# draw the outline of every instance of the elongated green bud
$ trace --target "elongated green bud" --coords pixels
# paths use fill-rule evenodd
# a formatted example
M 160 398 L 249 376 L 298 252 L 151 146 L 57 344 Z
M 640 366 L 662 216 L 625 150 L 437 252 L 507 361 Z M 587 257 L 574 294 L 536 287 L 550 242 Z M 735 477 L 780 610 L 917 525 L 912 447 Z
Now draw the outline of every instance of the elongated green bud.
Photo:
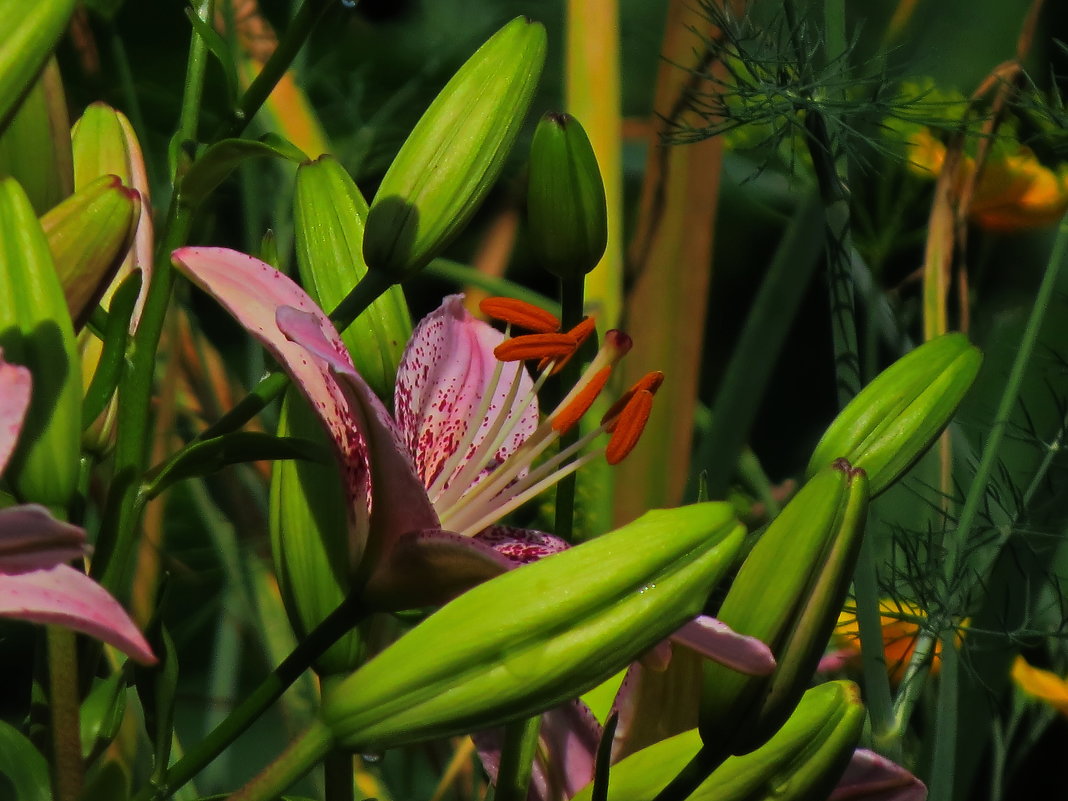
M 605 190 L 592 146 L 583 128 L 575 118 L 563 113 L 548 113 L 543 117 L 536 130 L 531 147 L 527 206 L 532 252 L 544 267 L 563 279 L 585 275 L 597 265 L 606 248 L 608 232 Z
M 14 179 L 0 178 L 0 346 L 6 360 L 29 367 L 33 376 L 33 399 L 14 459 L 4 475 L 14 486 L 21 499 L 64 508 L 73 496 L 78 472 L 81 390 L 73 328 L 46 238 L 25 193 Z
M 786 722 L 763 746 L 747 754 L 728 758 L 688 797 L 688 801 L 797 801 L 826 798 L 840 776 L 858 738 L 864 721 L 864 711 L 856 685 L 846 680 L 823 684 L 808 690 Z M 690 761 L 700 750 L 701 740 L 697 730 L 690 730 L 638 751 L 611 768 L 607 801 L 651 801 Z M 593 789 L 591 784 L 575 795 L 572 801 L 590 801 Z
M 59 69 L 53 56 L 48 62 L 13 116 L 0 138 L 0 174 L 7 174 L 19 181 L 39 215 L 56 205 L 73 192 L 73 172 L 68 113 Z
M 330 310 L 338 305 L 367 272 L 363 257 L 364 228 L 369 207 L 350 176 L 333 157 L 324 156 L 313 162 L 304 164 L 298 169 L 294 204 L 297 261 L 302 284 L 323 309 Z M 394 285 L 373 303 L 341 334 L 356 367 L 380 397 L 391 399 L 397 366 L 413 329 L 402 289 Z
M 122 184 L 117 176 L 103 176 L 85 187 L 46 213 L 40 221 L 48 241 L 57 273 L 76 329 L 82 326 L 104 293 L 132 245 L 141 210 L 140 195 Z
M 58 42 L 74 9 L 75 0 L 38 0 L 28 3 L 24 0 L 0 0 L 0 19 L 6 20 L 4 34 L 0 39 L 0 128 L 6 127 L 10 117 L 35 79 Z
M 349 593 L 362 550 L 362 543 L 351 542 L 348 505 L 335 462 L 324 464 L 303 460 L 277 460 L 272 465 L 269 522 L 273 560 L 281 594 L 291 624 L 298 638 L 303 638 L 341 604 Z M 321 425 L 299 393 L 291 389 L 287 394 L 278 426 L 278 436 L 297 436 L 324 443 L 324 451 L 329 452 L 329 445 Z M 359 635 L 354 631 L 343 637 L 315 662 L 316 671 L 324 675 L 352 672 L 361 658 Z
M 949 333 L 921 345 L 883 371 L 851 401 L 835 419 L 817 446 L 807 469 L 810 476 L 841 456 L 868 474 L 871 494 L 876 496 L 902 475 L 929 446 L 948 423 L 974 381 L 982 361 L 982 354 L 961 333 Z
M 749 677 L 706 661 L 700 723 L 706 746 L 713 752 L 744 753 L 764 743 L 789 715 L 808 684 L 834 626 L 849 584 L 864 527 L 868 496 L 865 473 L 840 460 L 811 479 L 769 527 L 744 562 L 716 617 L 739 633 L 753 636 L 770 645 L 778 666 L 769 677 Z
M 494 34 L 458 71 L 439 94 L 408 137 L 384 177 L 369 212 L 364 243 L 364 255 L 369 269 L 386 273 L 392 282 L 399 282 L 427 264 L 461 231 L 497 178 L 526 115 L 545 60 L 546 34 L 542 25 L 519 16 Z
M 341 745 L 359 750 L 371 750 L 486 728 L 534 714 L 579 694 L 607 678 L 700 612 L 708 595 L 728 567 L 744 535 L 728 504 L 707 502 L 677 509 L 652 511 L 621 529 L 485 582 L 450 602 L 360 669 L 325 698 L 321 717 Z

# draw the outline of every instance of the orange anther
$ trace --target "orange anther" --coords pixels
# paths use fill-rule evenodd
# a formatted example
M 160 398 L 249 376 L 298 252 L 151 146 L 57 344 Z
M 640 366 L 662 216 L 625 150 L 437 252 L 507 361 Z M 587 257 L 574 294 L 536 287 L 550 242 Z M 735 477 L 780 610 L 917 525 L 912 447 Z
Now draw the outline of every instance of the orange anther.
M 603 389 L 611 374 L 612 370 L 611 365 L 601 368 L 566 406 L 553 416 L 551 423 L 553 429 L 562 435 L 572 428 L 588 410 Z
M 665 375 L 660 370 L 647 373 L 620 397 L 603 416 L 601 422 L 609 433 L 614 432 L 616 425 L 616 418 L 621 415 L 627 405 L 635 394 L 642 391 L 646 391 L 654 395 L 664 381 Z
M 638 442 L 650 415 L 653 401 L 653 393 L 642 388 L 633 394 L 616 420 L 613 431 L 605 452 L 606 461 L 611 465 L 618 464 L 627 456 Z
M 550 313 L 527 302 L 511 298 L 497 297 L 491 297 L 482 300 L 479 304 L 480 309 L 487 317 L 514 325 L 520 328 L 538 333 L 552 333 L 560 330 L 560 320 Z
M 578 324 L 569 330 L 567 333 L 575 338 L 577 343 L 575 351 L 559 359 L 553 367 L 552 372 L 553 375 L 559 373 L 594 331 L 596 327 L 595 321 L 593 317 L 586 317 Z M 543 359 L 538 366 L 538 372 L 544 370 L 550 363 L 551 359 Z
M 568 334 L 558 333 L 543 333 L 518 336 L 504 341 L 494 349 L 494 354 L 500 361 L 521 361 L 546 358 L 555 359 L 572 353 L 577 346 L 575 339 Z

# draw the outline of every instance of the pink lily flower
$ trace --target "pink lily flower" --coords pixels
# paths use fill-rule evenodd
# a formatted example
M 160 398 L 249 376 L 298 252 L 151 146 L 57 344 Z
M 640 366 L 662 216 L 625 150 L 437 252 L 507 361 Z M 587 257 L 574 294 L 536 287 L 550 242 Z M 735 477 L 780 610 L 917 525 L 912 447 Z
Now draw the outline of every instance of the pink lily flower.
M 584 415 L 604 386 L 615 363 L 630 349 L 629 336 L 612 330 L 586 372 L 555 410 L 540 419 L 536 392 L 554 368 L 576 351 L 580 334 L 554 332 L 559 323 L 536 307 L 499 300 L 490 305 L 493 314 L 537 333 L 512 338 L 467 314 L 458 295 L 449 297 L 416 327 L 398 368 L 392 416 L 352 365 L 351 357 L 327 317 L 297 284 L 269 265 L 250 256 L 223 248 L 185 247 L 172 253 L 175 266 L 228 310 L 277 359 L 311 403 L 335 445 L 350 503 L 350 536 L 363 557 L 364 599 L 381 609 L 406 608 L 439 603 L 500 572 L 568 547 L 563 540 L 545 533 L 496 525 L 502 517 L 602 453 L 611 463 L 623 458 L 635 442 L 661 376 L 652 373 L 613 407 L 598 430 L 538 466 L 531 464 Z M 717 621 L 701 617 L 679 630 L 678 641 L 711 657 L 753 673 L 768 673 L 775 665 L 765 644 L 739 635 Z M 530 358 L 545 362 L 536 382 L 518 362 Z M 603 451 L 589 447 L 602 431 L 612 435 Z
M 86 548 L 84 529 L 56 520 L 43 506 L 28 504 L 0 509 L 0 616 L 63 626 L 90 635 L 118 648 L 140 663 L 153 664 L 157 660 L 141 633 L 117 601 L 103 588 L 83 573 L 65 563 L 83 557 Z M 12 454 L 29 405 L 32 379 L 28 368 L 5 362 L 0 353 L 0 474 L 6 466 Z

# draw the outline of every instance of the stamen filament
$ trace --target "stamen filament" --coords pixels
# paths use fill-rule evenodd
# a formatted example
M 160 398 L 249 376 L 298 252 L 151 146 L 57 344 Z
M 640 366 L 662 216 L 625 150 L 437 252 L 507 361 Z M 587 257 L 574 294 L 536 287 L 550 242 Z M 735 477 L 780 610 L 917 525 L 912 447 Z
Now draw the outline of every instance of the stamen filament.
M 552 475 L 521 493 L 513 496 L 509 495 L 507 501 L 496 507 L 488 506 L 486 513 L 472 523 L 460 527 L 448 526 L 464 536 L 473 536 L 505 515 L 518 508 L 531 499 L 540 494 L 563 478 L 576 471 L 599 455 L 597 450 L 582 456 Z
M 610 364 L 603 367 L 595 373 L 571 402 L 564 406 L 552 416 L 551 423 L 554 429 L 561 434 L 566 434 L 586 413 L 600 394 L 608 380 L 613 369 Z

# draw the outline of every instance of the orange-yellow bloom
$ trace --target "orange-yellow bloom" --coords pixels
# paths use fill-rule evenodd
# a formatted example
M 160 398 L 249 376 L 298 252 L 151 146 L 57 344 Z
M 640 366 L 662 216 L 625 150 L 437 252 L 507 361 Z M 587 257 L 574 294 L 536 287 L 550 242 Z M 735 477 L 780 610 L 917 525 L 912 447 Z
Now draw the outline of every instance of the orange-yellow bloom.
M 1017 656 L 1011 671 L 1011 678 L 1016 685 L 1026 693 L 1048 704 L 1064 715 L 1068 715 L 1068 681 L 1053 672 L 1037 668 L 1031 665 L 1021 656 Z
M 969 218 L 983 228 L 996 231 L 1017 231 L 1043 227 L 1055 224 L 1068 209 L 1068 170 L 1063 166 L 1055 171 L 1043 165 L 1028 147 L 1020 145 L 1008 152 L 994 149 L 983 170 L 969 209 Z M 910 138 L 908 149 L 909 164 L 912 171 L 925 177 L 937 177 L 945 161 L 947 147 L 928 130 L 924 129 Z M 958 164 L 959 186 L 976 170 L 975 159 L 965 154 Z
M 901 681 L 914 652 L 922 620 L 926 618 L 926 612 L 917 606 L 904 602 L 886 599 L 880 602 L 881 621 L 886 665 L 891 681 L 896 685 Z M 839 615 L 838 624 L 832 638 L 833 652 L 821 664 L 822 669 L 844 666 L 859 667 L 861 652 L 859 630 L 855 609 L 849 608 Z M 940 668 L 941 643 L 937 640 L 934 645 L 934 656 L 930 672 L 935 675 Z

